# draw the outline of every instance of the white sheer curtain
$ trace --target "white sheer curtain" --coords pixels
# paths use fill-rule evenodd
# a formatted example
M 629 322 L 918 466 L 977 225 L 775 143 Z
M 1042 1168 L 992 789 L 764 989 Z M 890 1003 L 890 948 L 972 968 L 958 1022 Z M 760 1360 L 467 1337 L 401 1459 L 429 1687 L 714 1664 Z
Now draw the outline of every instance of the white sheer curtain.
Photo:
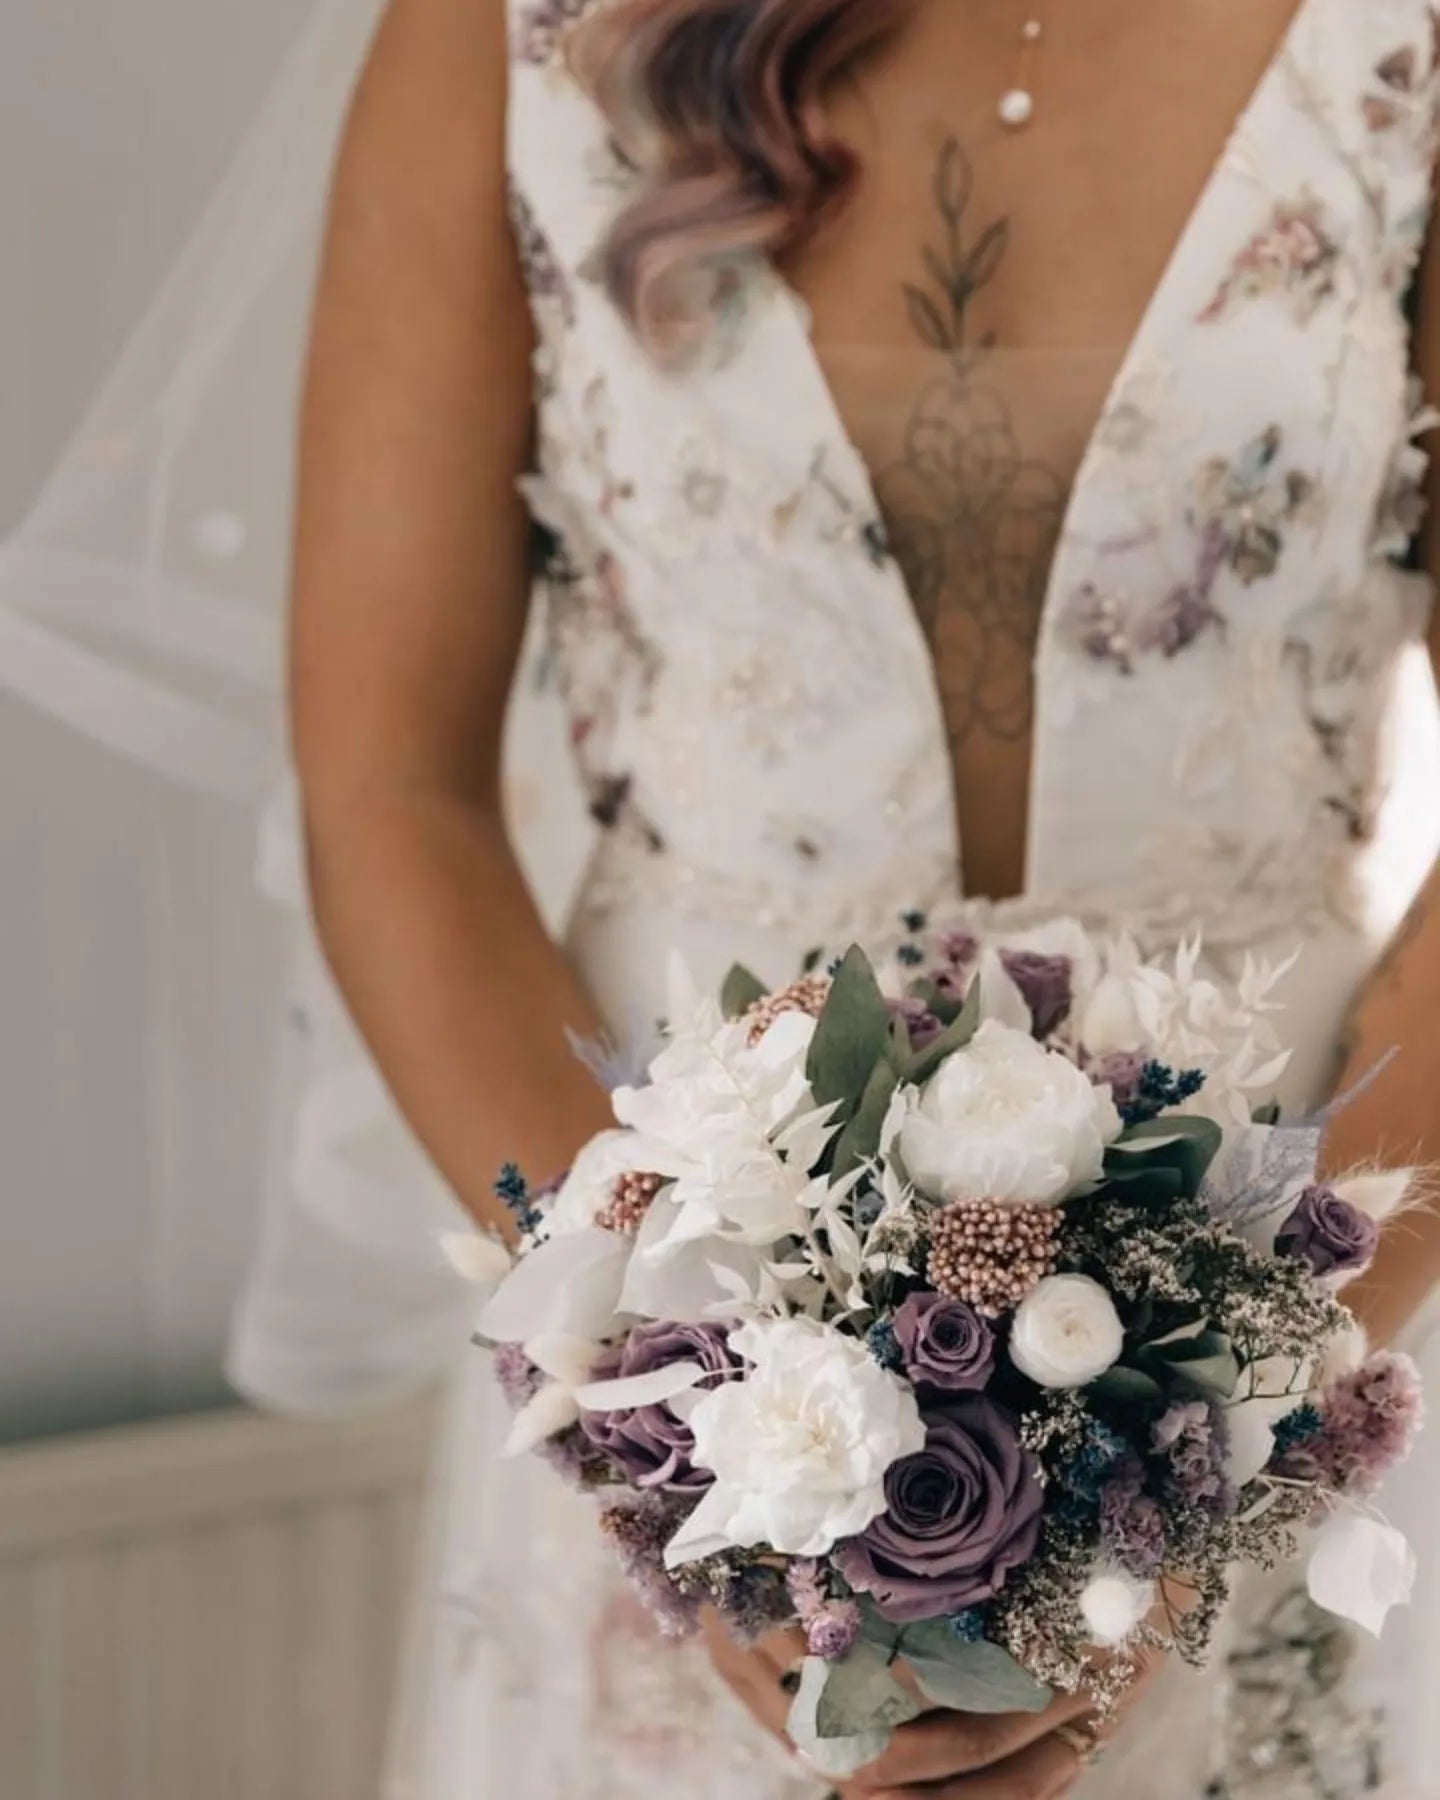
M 34 642 L 6 635 L 0 654 L 0 983 L 0 1435 L 12 1437 L 192 1405 L 216 1397 L 226 1312 L 254 1230 L 257 1095 L 279 951 L 277 919 L 253 903 L 251 828 L 240 814 L 195 802 L 18 697 Z M 8 249 L 0 294 L 0 531 L 21 516 L 190 230 L 303 23 L 290 0 L 252 0 L 243 8 L 178 0 L 17 0 L 0 13 L 0 216 Z M 4 561 L 6 596 L 30 586 Z M 176 1084 L 165 1072 L 189 1065 L 205 1078 Z
M 0 1146 L 7 1191 L 0 1261 L 0 1430 L 11 1435 L 177 1408 L 219 1397 L 227 1314 L 258 1239 L 260 1267 L 243 1300 L 230 1370 L 246 1390 L 282 1406 L 325 1411 L 392 1398 L 446 1368 L 465 1336 L 467 1298 L 434 1244 L 454 1205 L 399 1122 L 323 973 L 307 922 L 281 721 L 282 648 L 295 398 L 333 142 L 381 0 L 314 0 L 298 15 L 277 0 L 246 8 L 183 9 L 177 0 L 67 0 L 41 33 L 76 132 L 77 167 L 97 189 L 72 226 L 98 265 L 104 237 L 153 226 L 153 260 L 168 251 L 165 228 L 202 194 L 247 102 L 256 110 L 239 148 L 95 403 L 19 528 L 0 547 L 0 905 Z M 512 717 L 511 808 L 543 902 L 556 918 L 589 835 L 571 785 L 558 719 L 527 676 Z M 85 307 L 68 304 L 85 259 L 61 244 L 30 335 L 65 382 Z M 38 241 L 48 244 L 47 189 L 60 208 L 66 184 L 43 177 L 26 192 Z M 13 166 L 48 167 L 25 134 L 41 103 L 14 119 Z M 158 174 L 182 164 L 207 117 L 217 132 L 172 193 Z M 69 388 L 96 381 L 93 352 Z

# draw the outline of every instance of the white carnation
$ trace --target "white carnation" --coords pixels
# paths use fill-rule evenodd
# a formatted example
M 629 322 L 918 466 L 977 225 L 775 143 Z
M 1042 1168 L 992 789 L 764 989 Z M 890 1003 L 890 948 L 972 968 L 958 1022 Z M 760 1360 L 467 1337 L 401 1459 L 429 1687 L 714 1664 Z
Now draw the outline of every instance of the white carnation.
M 925 1434 L 913 1391 L 877 1365 L 862 1343 L 808 1318 L 753 1320 L 731 1333 L 730 1345 L 752 1365 L 744 1377 L 705 1394 L 689 1412 L 696 1466 L 714 1471 L 715 1483 L 666 1549 L 666 1563 L 673 1568 L 725 1549 L 763 1544 L 787 1555 L 821 1556 L 839 1540 L 860 1532 L 885 1509 L 884 1475 L 894 1462 L 923 1448 Z
M 1109 1293 L 1098 1281 L 1081 1274 L 1063 1274 L 1044 1278 L 1016 1310 L 1010 1342 L 1010 1356 L 1017 1367 L 1039 1385 L 1058 1390 L 1084 1387 L 1114 1365 L 1123 1350 L 1123 1326 Z
M 936 1200 L 984 1199 L 1015 1204 L 1054 1205 L 1101 1176 L 1105 1146 L 1120 1133 L 1121 1123 L 1108 1087 L 1095 1085 L 1063 1055 L 1039 1045 L 1029 1034 L 990 1020 L 981 1025 L 968 1047 L 950 1056 L 913 1101 L 900 1133 L 900 1152 L 910 1178 L 923 1193 Z

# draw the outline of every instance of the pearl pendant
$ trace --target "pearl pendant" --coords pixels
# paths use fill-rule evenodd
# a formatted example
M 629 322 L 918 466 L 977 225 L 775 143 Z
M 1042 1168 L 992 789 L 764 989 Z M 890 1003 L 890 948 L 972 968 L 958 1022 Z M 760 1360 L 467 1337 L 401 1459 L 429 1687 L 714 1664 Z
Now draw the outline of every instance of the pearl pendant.
M 1031 121 L 1034 111 L 1033 95 L 1025 89 L 1017 87 L 1007 91 L 1001 98 L 998 105 L 998 111 L 1001 122 L 1009 129 L 1016 130 L 1023 128 Z

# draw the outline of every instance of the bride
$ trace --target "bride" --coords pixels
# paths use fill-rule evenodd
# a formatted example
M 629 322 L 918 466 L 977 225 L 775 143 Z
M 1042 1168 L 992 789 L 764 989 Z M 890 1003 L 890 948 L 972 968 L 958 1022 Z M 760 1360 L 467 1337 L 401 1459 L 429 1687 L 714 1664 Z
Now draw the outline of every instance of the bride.
M 565 1030 L 629 1042 L 657 1015 L 665 949 L 677 945 L 703 980 L 738 956 L 778 983 L 812 946 L 884 933 L 899 911 L 961 894 L 983 930 L 1001 936 L 1063 911 L 1164 948 L 1196 928 L 1219 963 L 1306 946 L 1288 982 L 1289 1104 L 1313 1106 L 1399 1045 L 1404 1054 L 1336 1117 L 1329 1156 L 1439 1155 L 1440 887 L 1428 886 L 1398 933 L 1395 872 L 1419 829 L 1405 797 L 1434 785 L 1425 736 L 1434 695 L 1413 683 L 1430 597 L 1412 556 L 1424 470 L 1413 368 L 1440 356 L 1440 319 L 1420 282 L 1440 86 L 1431 0 L 695 0 L 391 0 L 351 114 L 335 186 L 304 409 L 293 638 L 293 719 L 315 912 L 331 966 L 404 1112 L 455 1192 L 484 1221 L 501 1160 L 557 1171 L 607 1113 Z M 662 1646 L 626 1595 L 583 1509 L 543 1470 L 495 1461 L 500 1403 L 473 1352 L 457 1396 L 390 1780 L 391 1800 L 576 1800 L 648 1795 L 774 1800 L 822 1792 L 783 1745 L 788 1644 Z M 1241 1599 L 1227 1655 L 1207 1677 L 1161 1669 L 1091 1772 L 1085 1720 L 918 1720 L 850 1792 L 1002 1800 L 1074 1792 L 1140 1800 L 1358 1795 L 1402 1779 L 1348 1641 L 1274 1584 Z M 541 925 L 501 823 L 498 744 L 534 583 L 597 838 L 563 947 Z M 1416 1314 L 1438 1267 L 1440 1228 L 1421 1211 L 1395 1237 L 1363 1295 L 1371 1332 L 1391 1338 Z

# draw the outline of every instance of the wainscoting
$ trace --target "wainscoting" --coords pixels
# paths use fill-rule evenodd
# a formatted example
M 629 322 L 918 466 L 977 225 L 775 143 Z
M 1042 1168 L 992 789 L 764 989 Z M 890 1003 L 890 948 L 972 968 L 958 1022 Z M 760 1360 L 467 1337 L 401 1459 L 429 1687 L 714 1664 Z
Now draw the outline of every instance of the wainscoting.
M 0 1791 L 7 1800 L 375 1800 L 396 1648 L 400 1642 L 432 1412 L 415 1410 L 336 1426 L 276 1422 L 241 1410 L 0 1452 Z

